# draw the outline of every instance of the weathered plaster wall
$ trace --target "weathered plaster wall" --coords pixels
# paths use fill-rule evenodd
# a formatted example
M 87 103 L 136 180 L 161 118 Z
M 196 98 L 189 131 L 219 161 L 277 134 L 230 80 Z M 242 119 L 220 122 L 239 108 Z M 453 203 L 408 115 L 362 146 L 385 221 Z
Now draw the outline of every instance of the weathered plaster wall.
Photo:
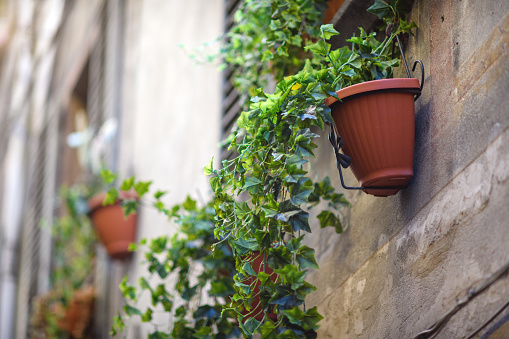
M 342 235 L 335 235 L 332 230 L 318 230 L 309 242 L 318 249 L 316 256 L 321 268 L 309 274 L 310 281 L 318 287 L 318 291 L 310 295 L 309 305 L 317 305 L 324 318 L 318 338 L 408 338 L 429 327 L 464 296 L 467 289 L 481 282 L 509 260 L 508 204 L 509 200 L 509 98 L 506 93 L 509 86 L 509 2 L 501 0 L 483 1 L 451 0 L 415 0 L 411 17 L 419 27 L 416 36 L 410 38 L 407 56 L 410 62 L 421 58 L 426 70 L 426 79 L 422 96 L 416 101 L 416 137 L 415 176 L 409 188 L 392 197 L 378 198 L 358 192 L 346 192 L 351 202 L 348 228 Z M 466 335 L 486 320 L 509 298 L 509 281 L 503 279 L 477 298 L 455 316 L 437 338 L 454 338 Z M 318 176 L 329 175 L 336 187 L 340 187 L 330 146 L 323 133 L 314 166 Z M 501 316 L 488 327 L 494 337 L 509 330 Z M 356 181 L 350 175 L 347 182 Z
M 208 180 L 203 174 L 203 168 L 214 155 L 218 161 L 219 155 L 222 80 L 220 71 L 213 65 L 196 64 L 179 44 L 184 44 L 187 50 L 191 50 L 222 35 L 224 20 L 224 1 L 220 0 L 154 0 L 146 1 L 132 0 L 127 2 L 124 50 L 122 113 L 119 170 L 123 178 L 134 175 L 140 180 L 153 180 L 153 192 L 157 189 L 169 191 L 164 200 L 169 206 L 184 201 L 187 195 L 201 202 L 210 194 Z M 140 209 L 137 238 L 152 238 L 165 234 L 170 235 L 176 231 L 164 215 L 149 206 Z M 131 282 L 136 282 L 141 274 L 146 274 L 146 267 L 140 265 L 144 258 L 143 253 L 136 253 L 131 263 L 123 267 L 113 267 L 118 271 L 117 280 L 127 273 Z M 143 329 L 133 326 L 128 334 L 133 337 L 146 337 Z M 112 283 L 112 293 L 119 295 L 118 283 Z M 168 323 L 166 318 L 159 323 Z

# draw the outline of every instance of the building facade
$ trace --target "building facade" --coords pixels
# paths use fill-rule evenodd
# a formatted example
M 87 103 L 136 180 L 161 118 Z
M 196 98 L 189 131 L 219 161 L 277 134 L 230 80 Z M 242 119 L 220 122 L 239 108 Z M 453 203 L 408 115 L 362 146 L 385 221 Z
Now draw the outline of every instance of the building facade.
M 49 231 L 41 226 L 40 220 L 50 221 L 58 215 L 58 187 L 86 180 L 93 172 L 79 161 L 79 153 L 67 146 L 66 136 L 85 127 L 95 137 L 107 121 L 117 127 L 100 150 L 104 165 L 125 177 L 134 175 L 141 180 L 152 180 L 155 188 L 169 191 L 166 204 L 179 203 L 189 194 L 199 201 L 211 193 L 201 168 L 212 158 L 221 159 L 218 144 L 225 127 L 231 126 L 236 99 L 224 97 L 223 74 L 213 66 L 196 64 L 185 51 L 221 36 L 238 1 L 208 0 L 73 0 L 2 0 L 0 10 L 0 312 L 0 338 L 28 338 L 32 298 L 50 289 L 52 239 Z M 509 208 L 509 96 L 509 2 L 502 0 L 414 0 L 410 17 L 419 27 L 407 43 L 407 61 L 422 60 L 425 68 L 423 94 L 416 102 L 415 176 L 409 187 L 392 197 L 378 198 L 356 191 L 344 191 L 351 204 L 346 214 L 348 228 L 339 235 L 314 223 L 308 243 L 315 248 L 320 269 L 309 271 L 310 282 L 319 288 L 306 301 L 308 307 L 317 306 L 323 317 L 318 338 L 412 338 L 434 324 L 478 286 L 509 262 Z M 126 273 L 134 283 L 139 276 L 143 255 L 136 253 L 127 261 L 112 261 L 99 245 L 95 281 L 98 292 L 94 314 L 95 338 L 107 338 L 112 316 L 123 306 L 118 284 Z M 459 310 L 442 329 L 437 338 L 465 337 L 481 325 L 509 299 L 509 282 L 503 276 Z M 335 1 L 334 27 L 342 34 L 334 47 L 339 47 L 360 26 L 367 28 L 377 25 L 376 17 L 364 10 L 372 4 L 371 0 Z M 335 187 L 342 191 L 327 135 L 322 133 L 312 167 L 317 177 L 329 176 Z M 140 209 L 137 239 L 175 232 L 165 219 L 147 206 Z M 482 331 L 483 338 L 504 337 L 509 330 L 507 309 Z M 144 326 L 132 323 L 130 337 L 144 337 Z M 83 111 L 86 115 L 86 127 L 77 122 Z M 352 183 L 356 179 L 349 174 L 345 180 Z M 418 70 L 412 76 L 422 78 Z

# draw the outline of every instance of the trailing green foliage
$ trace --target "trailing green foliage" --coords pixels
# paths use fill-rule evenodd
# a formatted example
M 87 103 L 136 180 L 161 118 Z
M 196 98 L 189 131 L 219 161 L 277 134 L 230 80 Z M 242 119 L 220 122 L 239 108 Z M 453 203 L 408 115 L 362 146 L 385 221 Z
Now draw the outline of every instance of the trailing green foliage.
M 239 336 L 239 331 L 232 321 L 233 313 L 222 313 L 222 308 L 234 292 L 232 280 L 235 265 L 231 250 L 226 243 L 212 247 L 215 242 L 213 233 L 214 227 L 214 210 L 210 205 L 198 207 L 196 201 L 188 197 L 182 204 L 167 208 L 161 200 L 165 192 L 157 191 L 153 196 L 152 206 L 168 217 L 179 228 L 173 236 L 163 236 L 149 240 L 142 240 L 139 247 L 134 245 L 131 250 L 144 251 L 144 264 L 147 270 L 146 276 L 140 277 L 136 285 L 129 284 L 126 276 L 119 286 L 126 300 L 122 315 L 118 314 L 115 318 L 112 330 L 113 335 L 125 329 L 124 319 L 136 316 L 143 322 L 152 324 L 153 329 L 149 334 L 149 338 L 230 338 Z M 129 178 L 123 182 L 121 189 L 127 191 L 137 187 L 144 187 L 143 190 L 137 189 L 140 198 L 147 194 L 150 183 L 136 182 L 134 178 Z M 146 306 L 140 306 L 143 299 L 151 302 Z M 173 275 L 173 283 L 169 283 L 168 278 Z M 167 319 L 162 323 L 156 319 Z
M 252 96 L 257 88 L 265 87 L 269 78 L 280 79 L 285 76 L 295 73 L 303 67 L 305 60 L 313 57 L 304 48 L 308 41 L 316 41 L 319 37 L 319 28 L 322 22 L 327 0 L 247 0 L 242 2 L 234 17 L 235 21 L 233 26 L 227 34 L 220 55 L 229 66 L 234 69 L 233 81 L 238 91 L 243 95 Z
M 53 242 L 52 256 L 54 265 L 50 277 L 51 291 L 44 295 L 37 296 L 33 302 L 34 308 L 31 318 L 31 329 L 36 337 L 38 332 L 46 333 L 54 337 L 67 338 L 70 334 L 59 326 L 58 321 L 62 322 L 66 311 L 73 297 L 74 292 L 93 283 L 93 275 L 95 263 L 95 254 L 96 236 L 92 226 L 86 214 L 88 208 L 84 195 L 88 192 L 85 186 L 64 187 L 60 191 L 61 210 L 62 216 L 55 218 L 50 228 Z
M 366 81 L 392 77 L 394 68 L 399 65 L 398 54 L 391 56 L 394 34 L 411 31 L 415 24 L 407 24 L 400 12 L 401 5 L 398 0 L 387 2 L 376 0 L 370 10 L 391 25 L 391 35 L 380 41 L 375 34 L 360 29 L 360 35 L 348 40 L 353 46 L 332 50 L 328 40 L 339 33 L 330 25 L 316 26 L 323 14 L 324 1 L 245 0 L 237 11 L 235 24 L 227 35 L 228 41 L 223 50 L 225 61 L 234 68 L 237 89 L 250 99 L 250 105 L 237 119 L 237 128 L 228 139 L 229 147 L 237 156 L 230 160 L 223 160 L 220 168 L 214 168 L 212 159 L 204 168 L 204 174 L 209 175 L 214 198 L 201 209 L 191 198 L 178 206 L 168 208 L 161 202 L 162 192 L 155 193 L 153 206 L 180 225 L 178 234 L 171 238 L 161 237 L 142 244 L 149 247 L 145 255 L 148 274 L 134 286 L 124 280 L 120 287 L 127 300 L 123 315 L 114 319 L 114 331 L 123 327 L 123 317 L 138 316 L 145 322 L 152 322 L 155 312 L 167 312 L 175 320 L 171 323 L 155 325 L 150 338 L 220 338 L 237 335 L 237 326 L 248 339 L 258 332 L 264 338 L 316 338 L 321 317 L 316 308 L 305 308 L 305 297 L 317 288 L 305 280 L 308 269 L 318 269 L 313 249 L 304 244 L 304 236 L 313 230 L 309 220 L 310 208 L 322 208 L 316 214 L 320 227 L 333 227 L 338 234 L 343 231 L 342 210 L 349 205 L 342 194 L 335 192 L 328 178 L 316 181 L 309 173 L 309 159 L 314 157 L 316 131 L 333 124 L 330 108 L 324 104 L 324 99 L 336 96 L 335 92 L 345 87 Z M 135 189 L 141 198 L 149 190 L 150 182 L 138 183 L 131 177 L 122 184 L 122 190 Z M 208 283 L 211 289 L 207 292 L 215 302 L 196 307 L 195 299 L 200 298 Z M 141 292 L 148 292 L 153 305 L 142 309 L 136 306 Z M 262 89 L 269 74 L 279 81 L 271 94 Z M 193 279 L 192 268 L 199 263 L 204 270 Z M 165 281 L 169 274 L 176 274 L 176 283 L 170 287 Z M 150 283 L 148 277 L 156 277 L 156 283 Z M 110 195 L 116 198 L 116 189 Z
M 314 338 L 321 317 L 315 308 L 304 308 L 305 297 L 316 288 L 304 280 L 309 268 L 318 268 L 313 249 L 303 244 L 304 235 L 311 232 L 308 210 L 322 201 L 329 201 L 329 209 L 320 212 L 317 217 L 321 227 L 332 226 L 338 232 L 342 232 L 340 209 L 348 204 L 342 194 L 335 193 L 328 178 L 316 183 L 308 173 L 307 160 L 314 156 L 316 128 L 324 129 L 326 124 L 333 125 L 330 108 L 324 104 L 324 99 L 336 96 L 335 92 L 345 87 L 367 81 L 392 77 L 393 71 L 399 64 L 399 59 L 389 55 L 394 34 L 381 41 L 376 39 L 376 33 L 367 33 L 360 27 L 360 35 L 347 40 L 352 43 L 352 48 L 345 47 L 332 51 L 328 39 L 338 34 L 331 24 L 320 27 L 320 39 L 304 47 L 314 54 L 313 61 L 307 60 L 302 70 L 281 80 L 272 94 L 256 89 L 249 110 L 242 112 L 237 121 L 238 128 L 229 139 L 231 148 L 239 155 L 232 160 L 224 160 L 220 169 L 213 169 L 210 184 L 215 194 L 216 238 L 228 240 L 236 259 L 235 294 L 232 299 L 243 306 L 235 308 L 243 334 L 248 337 L 260 332 L 263 338 Z M 392 22 L 405 23 L 394 6 L 386 5 L 387 13 L 381 16 Z M 266 257 L 261 271 L 252 270 L 253 259 L 259 251 Z M 392 31 L 399 33 L 409 28 L 395 25 Z M 381 1 L 376 1 L 377 9 L 382 10 Z

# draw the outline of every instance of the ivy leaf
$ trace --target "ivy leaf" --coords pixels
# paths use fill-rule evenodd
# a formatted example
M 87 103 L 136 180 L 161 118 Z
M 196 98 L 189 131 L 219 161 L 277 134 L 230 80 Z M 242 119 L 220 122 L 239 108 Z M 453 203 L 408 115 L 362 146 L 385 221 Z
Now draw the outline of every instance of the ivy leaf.
M 309 213 L 302 211 L 301 212 L 295 215 L 291 216 L 288 222 L 292 228 L 294 232 L 301 230 L 311 233 L 311 229 L 310 228 L 308 218 L 309 220 Z
M 267 262 L 270 267 L 278 268 L 285 267 L 285 265 L 290 264 L 292 259 L 292 256 L 290 251 L 284 246 L 280 246 L 275 248 L 274 247 L 269 250 L 269 254 L 267 258 Z
M 163 296 L 167 294 L 167 292 L 164 284 L 159 284 L 154 290 L 152 293 L 152 297 L 156 299 L 157 300 Z
M 314 157 L 314 154 L 312 150 L 317 147 L 314 143 L 300 143 L 296 145 L 295 153 L 297 156 L 304 157 Z
M 301 300 L 300 302 L 290 287 L 288 286 L 280 285 L 276 287 L 276 292 L 273 296 L 269 301 L 269 304 L 279 305 L 281 310 L 290 309 L 303 303 Z
M 211 286 L 210 295 L 215 296 L 223 296 L 225 292 L 229 291 L 228 290 L 228 288 L 226 285 L 223 281 L 211 281 Z
M 310 330 L 314 330 L 318 328 L 317 324 L 323 317 L 318 312 L 316 306 L 312 308 L 305 311 L 302 310 L 298 307 L 288 310 L 283 310 L 282 313 L 287 316 L 288 319 L 291 323 L 301 327 L 306 331 Z
M 389 4 L 382 0 L 375 0 L 375 3 L 367 9 L 367 11 L 374 14 L 378 16 L 379 19 L 383 19 L 385 17 L 390 13 L 391 13 L 391 8 Z
M 275 161 L 277 161 L 281 160 L 281 159 L 284 155 L 285 154 L 274 152 L 272 152 L 273 160 Z
M 143 314 L 139 309 L 134 307 L 127 304 L 123 307 L 123 309 L 127 316 L 140 315 L 140 316 Z
M 336 233 L 342 233 L 343 231 L 342 225 L 338 217 L 337 218 L 333 212 L 323 210 L 317 217 L 320 223 L 320 227 L 323 228 L 330 226 L 334 227 L 336 231 Z
M 262 181 L 255 177 L 246 177 L 245 179 L 245 183 L 242 189 L 247 190 L 262 183 Z
M 219 316 L 219 314 L 212 306 L 208 305 L 205 305 L 198 307 L 196 311 L 193 314 L 193 318 L 197 319 L 202 318 L 210 318 L 208 319 L 214 318 Z
M 294 211 L 283 212 L 285 213 L 280 213 L 276 215 L 276 219 L 285 222 L 287 222 L 291 219 L 289 218 L 301 212 L 301 210 L 292 210 Z
M 330 44 L 325 43 L 323 40 L 319 40 L 317 43 L 310 45 L 304 47 L 304 49 L 311 51 L 314 54 L 318 55 L 325 56 L 330 48 Z
M 262 60 L 262 62 L 268 60 L 272 60 L 273 58 L 273 53 L 269 50 L 265 50 L 262 54 L 261 62 Z
M 265 339 L 275 339 L 277 338 L 277 334 L 275 325 L 272 321 L 268 320 L 261 326 L 261 337 Z
M 158 263 L 155 270 L 160 277 L 161 278 L 163 279 L 166 278 L 169 273 L 165 266 L 165 265 Z
M 214 157 L 213 156 L 209 163 L 205 166 L 203 170 L 203 174 L 206 176 L 211 175 L 213 172 L 213 161 Z
M 400 18 L 400 20 L 399 27 L 402 32 L 404 32 L 408 33 L 413 36 L 414 35 L 412 31 L 413 28 L 417 28 L 417 26 L 414 21 L 409 24 L 404 20 Z
M 323 34 L 324 38 L 327 40 L 331 38 L 332 36 L 339 35 L 339 32 L 337 31 L 333 28 L 333 24 L 328 24 L 320 26 L 320 29 Z
M 221 184 L 221 180 L 219 177 L 215 176 L 214 176 L 209 179 L 209 182 L 213 191 L 213 192 L 217 192 L 221 190 L 222 188 Z
M 250 318 L 244 323 L 244 327 L 247 331 L 249 333 L 253 334 L 260 325 L 261 323 L 253 317 L 251 318 Z
M 209 326 L 203 326 L 192 336 L 195 338 L 202 339 L 206 339 L 210 338 L 209 334 L 213 331 L 212 330 Z
M 289 183 L 297 183 L 299 179 L 303 177 L 308 172 L 302 169 L 301 169 L 296 165 L 288 165 L 287 172 L 287 176 L 285 177 L 285 181 Z
M 329 205 L 337 209 L 337 205 L 349 206 L 350 205 L 349 203 L 344 196 L 344 194 L 333 193 L 331 196 L 331 201 Z
M 159 190 L 154 193 L 154 198 L 158 200 L 159 199 L 166 194 L 168 193 L 165 191 L 161 191 Z
M 331 113 L 331 109 L 328 106 L 324 107 L 322 105 L 323 110 L 322 111 L 324 121 L 332 125 L 334 123 L 333 120 Z
M 258 245 L 256 239 L 250 239 L 246 240 L 242 238 L 240 238 L 236 240 L 231 240 L 232 245 L 237 251 L 239 255 L 243 255 L 249 252 L 249 251 L 253 251 L 258 250 Z
M 135 176 L 129 178 L 124 180 L 119 188 L 123 191 L 129 191 L 133 186 L 135 182 Z
M 268 281 L 271 275 L 263 271 L 260 271 L 257 276 L 261 284 L 264 285 L 266 284 L 266 281 Z
M 249 112 L 247 112 L 243 111 L 237 120 L 237 124 L 239 128 L 247 129 L 249 121 L 248 115 L 249 117 Z
M 270 247 L 272 242 L 271 240 L 270 233 L 265 231 L 260 230 L 256 230 L 254 236 L 260 248 L 268 248 Z M 277 214 L 276 217 L 277 219 Z
M 185 201 L 182 205 L 185 210 L 190 211 L 195 211 L 196 209 L 196 201 L 194 200 L 189 196 L 187 196 Z
M 160 302 L 163 306 L 164 310 L 167 312 L 171 312 L 173 304 L 171 300 L 168 297 L 164 296 L 160 301 Z
M 137 209 L 138 205 L 138 201 L 125 201 L 122 203 L 122 207 L 125 218 L 132 214 L 136 214 Z
M 301 269 L 304 269 L 310 267 L 318 269 L 319 267 L 316 261 L 314 256 L 315 250 L 310 248 L 309 247 L 304 245 L 298 251 L 296 257 L 297 262 L 298 262 Z
M 312 185 L 310 178 L 300 178 L 297 183 L 293 184 L 290 190 L 290 201 L 293 205 L 298 206 L 307 203 L 309 195 L 312 193 L 313 189 Z
M 196 295 L 196 292 L 199 286 L 200 285 L 196 285 L 192 287 L 186 287 L 184 291 L 181 296 L 184 300 L 189 301 L 190 301 L 193 296 Z
M 362 67 L 362 63 L 361 56 L 357 54 L 352 54 L 347 62 L 349 65 L 357 69 L 359 69 Z
M 119 286 L 120 289 L 124 297 L 133 300 L 137 299 L 136 298 L 136 289 L 132 286 L 128 284 L 127 283 L 127 276 L 125 276 Z
M 151 308 L 148 308 L 146 312 L 141 315 L 141 318 L 142 322 L 148 322 L 152 320 L 152 314 L 153 312 Z
M 301 237 L 293 238 L 286 244 L 286 246 L 290 251 L 292 254 L 297 252 L 300 247 L 302 246 L 303 236 L 299 236 Z
M 291 323 L 296 325 L 301 326 L 301 321 L 304 316 L 304 311 L 303 311 L 298 307 L 297 307 L 287 310 L 283 310 L 282 312 L 288 319 Z
M 256 273 L 249 262 L 245 262 L 242 268 L 242 270 L 243 270 L 248 274 L 252 276 L 256 276 L 257 275 Z
M 245 295 L 249 295 L 249 294 L 251 290 L 250 286 L 239 281 L 235 281 L 235 285 L 239 287 Z
M 154 253 L 162 253 L 166 248 L 168 237 L 166 236 L 162 236 L 150 240 L 149 247 L 150 251 L 152 251 Z
M 150 182 L 139 182 L 134 185 L 134 188 L 140 198 L 145 194 L 148 192 L 149 188 L 152 183 L 152 181 L 148 181 Z
M 299 167 L 299 168 L 304 164 L 308 162 L 308 161 L 299 156 L 294 154 L 294 155 L 291 156 L 287 158 L 286 163 L 288 165 L 295 165 Z
M 180 307 L 176 309 L 175 314 L 176 317 L 181 317 L 186 315 L 186 310 L 184 305 L 180 306 Z
M 278 55 L 287 57 L 289 56 L 288 53 L 288 48 L 285 46 L 279 46 L 276 51 L 276 52 Z
M 150 333 L 148 337 L 150 339 L 168 339 L 170 338 L 170 334 L 164 332 L 156 331 L 151 333 Z
M 101 176 L 105 183 L 110 184 L 114 182 L 116 180 L 117 176 L 117 175 L 108 170 L 104 169 L 102 169 L 101 172 Z
M 103 201 L 103 206 L 110 205 L 112 205 L 117 201 L 118 197 L 118 191 L 114 188 L 110 188 L 107 193 Z

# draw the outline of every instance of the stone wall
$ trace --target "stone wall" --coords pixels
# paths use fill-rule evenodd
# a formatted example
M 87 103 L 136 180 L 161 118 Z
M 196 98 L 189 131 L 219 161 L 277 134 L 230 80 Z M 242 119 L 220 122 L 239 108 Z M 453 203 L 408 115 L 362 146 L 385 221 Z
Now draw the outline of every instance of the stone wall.
M 509 86 L 509 2 L 502 0 L 481 1 L 467 0 L 415 0 L 410 18 L 419 26 L 415 37 L 410 37 L 407 52 L 409 63 L 421 58 L 427 71 L 422 95 L 416 102 L 416 121 L 415 176 L 408 188 L 391 197 L 378 198 L 359 192 L 346 192 L 352 204 L 347 212 L 348 229 L 339 236 L 331 230 L 320 230 L 317 225 L 309 242 L 316 248 L 320 270 L 310 272 L 308 279 L 319 288 L 310 297 L 307 306 L 317 305 L 324 318 L 318 338 L 411 338 L 430 326 L 467 294 L 468 289 L 477 285 L 509 261 L 509 208 L 509 97 L 506 93 Z M 505 278 L 496 283 L 453 317 L 436 338 L 457 338 L 467 335 L 491 316 L 509 298 L 509 281 Z M 336 187 L 341 188 L 331 148 L 323 133 L 313 166 L 317 176 L 329 176 Z M 509 331 L 505 312 L 487 327 L 485 337 L 496 337 Z M 342 25 L 348 26 L 348 0 L 342 14 L 335 16 L 335 28 L 342 33 Z M 345 180 L 352 184 L 356 179 L 349 174 Z

